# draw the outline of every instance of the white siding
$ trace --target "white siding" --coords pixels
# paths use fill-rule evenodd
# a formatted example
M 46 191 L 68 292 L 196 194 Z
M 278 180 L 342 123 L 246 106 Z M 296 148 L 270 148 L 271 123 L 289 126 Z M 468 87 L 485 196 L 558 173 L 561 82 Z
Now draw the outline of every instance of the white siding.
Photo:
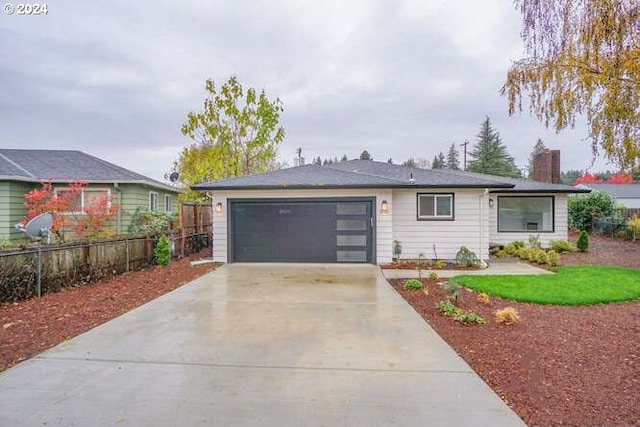
M 228 262 L 227 245 L 228 234 L 227 227 L 228 204 L 226 199 L 245 198 L 301 198 L 324 197 L 374 197 L 376 201 L 376 259 L 378 263 L 390 262 L 392 255 L 392 218 L 393 206 L 391 190 L 364 189 L 342 190 L 292 190 L 246 190 L 224 191 L 211 191 L 214 206 L 220 201 L 224 208 L 222 213 L 213 212 L 213 259 L 217 262 Z M 389 207 L 389 214 L 380 214 L 380 205 L 383 200 L 387 200 Z
M 494 207 L 490 209 L 490 221 L 491 225 L 490 242 L 493 244 L 506 244 L 513 241 L 523 241 L 527 243 L 530 236 L 538 236 L 542 245 L 548 248 L 550 240 L 568 239 L 568 221 L 567 198 L 567 194 L 547 194 L 543 193 L 529 194 L 518 194 L 510 193 L 500 194 L 494 193 L 490 195 L 494 202 Z M 533 232 L 529 231 L 519 232 L 498 232 L 498 225 L 497 212 L 498 202 L 497 198 L 502 195 L 507 196 L 554 196 L 554 232 Z
M 488 197 L 484 196 L 484 190 L 480 189 L 440 191 L 403 189 L 393 191 L 393 240 L 401 241 L 402 249 L 401 259 L 416 259 L 421 252 L 427 260 L 436 258 L 453 260 L 461 246 L 465 246 L 482 259 L 488 258 L 489 227 L 488 222 Z M 417 221 L 417 193 L 454 193 L 454 220 L 444 221 L 437 220 L 431 221 Z

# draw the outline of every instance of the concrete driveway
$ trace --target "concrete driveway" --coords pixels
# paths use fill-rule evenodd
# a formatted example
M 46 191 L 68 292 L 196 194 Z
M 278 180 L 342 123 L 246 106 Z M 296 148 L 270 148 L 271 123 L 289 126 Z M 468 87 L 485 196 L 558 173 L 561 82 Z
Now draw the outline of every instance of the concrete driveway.
M 368 265 L 344 265 L 237 264 L 225 266 L 181 288 L 0 374 L 0 426 L 72 425 L 77 426 L 224 426 L 447 426 L 512 426 L 525 425 L 424 321 L 390 287 L 377 267 Z

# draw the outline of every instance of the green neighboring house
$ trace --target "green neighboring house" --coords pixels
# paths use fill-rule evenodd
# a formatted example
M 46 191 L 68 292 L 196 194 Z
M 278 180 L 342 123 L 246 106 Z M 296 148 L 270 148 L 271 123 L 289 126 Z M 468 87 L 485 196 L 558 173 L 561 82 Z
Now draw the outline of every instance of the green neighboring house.
M 114 197 L 114 202 L 121 206 L 115 220 L 117 234 L 127 233 L 136 211 L 147 210 L 178 213 L 178 190 L 155 180 L 95 157 L 79 151 L 55 150 L 0 149 L 0 241 L 24 239 L 24 235 L 14 227 L 27 213 L 24 204 L 24 195 L 35 188 L 41 188 L 43 182 L 51 182 L 56 191 L 64 191 L 72 182 L 81 181 L 87 182 L 79 203 L 84 207 L 85 202 L 95 196 L 106 193 Z

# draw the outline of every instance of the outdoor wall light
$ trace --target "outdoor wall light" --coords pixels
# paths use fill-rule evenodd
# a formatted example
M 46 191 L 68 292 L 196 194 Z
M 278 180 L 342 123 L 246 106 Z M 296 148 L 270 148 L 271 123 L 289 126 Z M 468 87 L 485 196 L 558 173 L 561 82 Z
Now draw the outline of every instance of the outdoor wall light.
M 494 204 L 494 200 L 490 198 L 489 201 L 489 207 L 492 208 L 493 208 Z
M 388 212 L 388 202 L 385 200 L 384 200 L 381 202 L 380 211 L 382 214 L 387 214 Z
M 219 214 L 220 213 L 222 213 L 223 207 L 221 202 L 218 202 L 215 206 L 215 212 Z

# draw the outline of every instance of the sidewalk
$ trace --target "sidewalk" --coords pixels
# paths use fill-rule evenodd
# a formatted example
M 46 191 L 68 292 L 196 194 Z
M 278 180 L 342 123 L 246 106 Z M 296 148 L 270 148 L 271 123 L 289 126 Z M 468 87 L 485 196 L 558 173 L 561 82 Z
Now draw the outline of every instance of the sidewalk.
M 532 275 L 555 274 L 550 271 L 521 262 L 494 262 L 484 269 L 472 270 L 438 270 L 422 269 L 422 277 L 428 277 L 433 271 L 437 274 L 439 278 L 449 278 L 462 275 Z M 418 278 L 418 271 L 415 269 L 382 269 L 383 275 L 388 279 L 411 278 Z

